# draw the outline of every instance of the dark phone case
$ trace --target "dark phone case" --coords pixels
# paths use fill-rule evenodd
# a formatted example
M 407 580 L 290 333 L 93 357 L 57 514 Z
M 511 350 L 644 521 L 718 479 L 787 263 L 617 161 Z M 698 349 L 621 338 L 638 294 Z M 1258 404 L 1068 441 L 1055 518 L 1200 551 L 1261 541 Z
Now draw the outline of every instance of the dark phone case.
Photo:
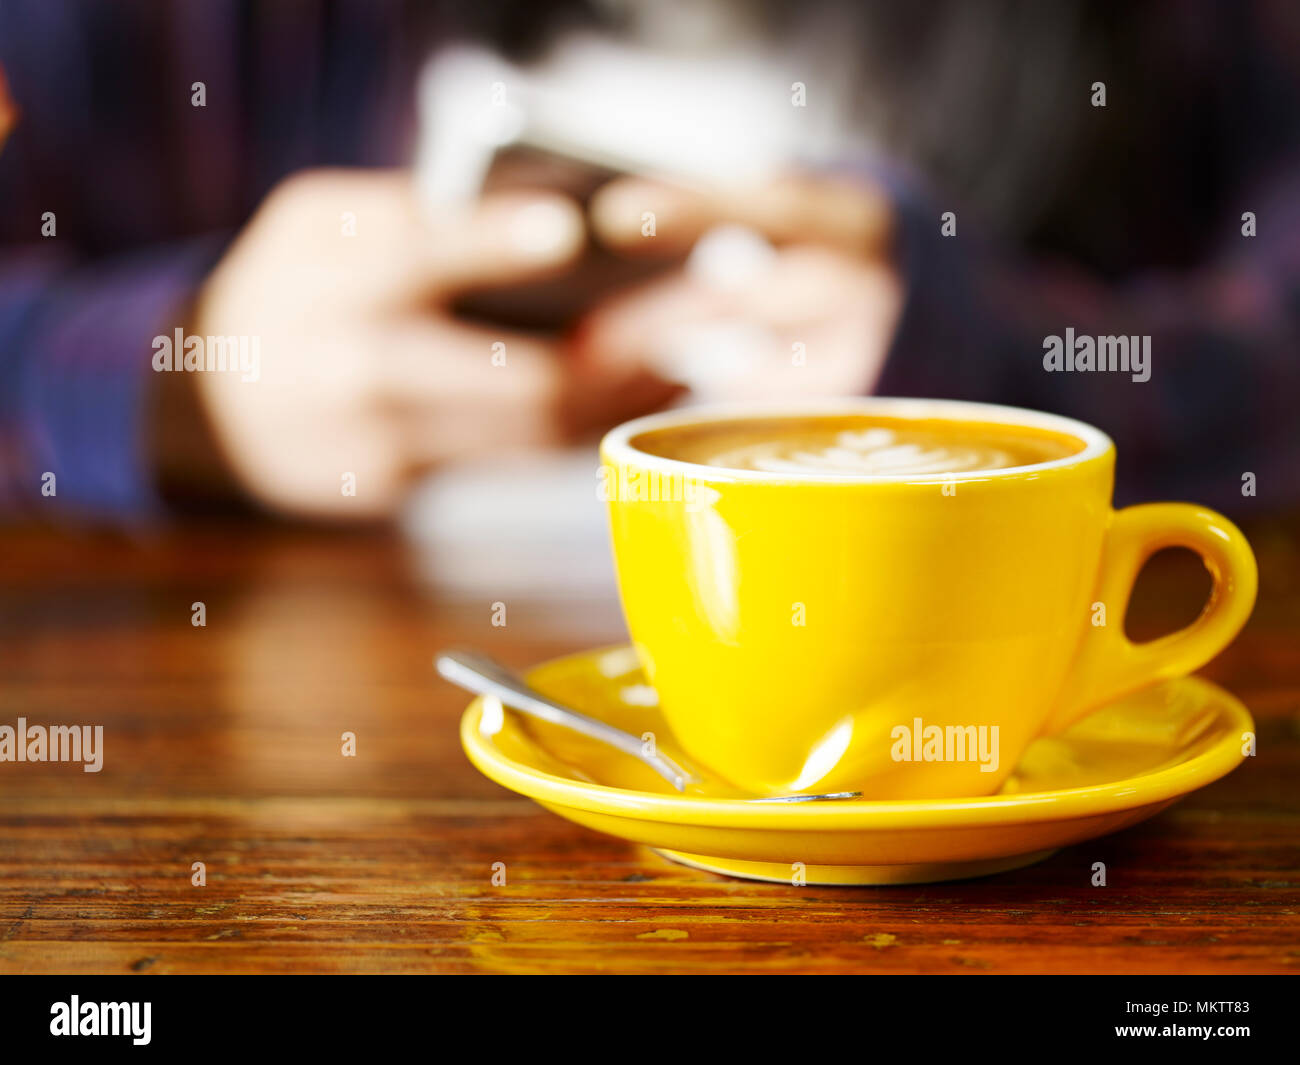
M 683 263 L 684 255 L 665 257 L 651 255 L 623 256 L 591 240 L 581 258 L 560 275 L 530 283 L 479 289 L 463 293 L 453 302 L 453 310 L 463 318 L 535 332 L 559 332 L 568 328 L 590 306 L 617 291 L 645 282 Z M 539 189 L 565 193 L 585 208 L 597 189 L 620 173 L 534 148 L 511 147 L 497 154 L 484 186 L 484 192 L 512 189 Z

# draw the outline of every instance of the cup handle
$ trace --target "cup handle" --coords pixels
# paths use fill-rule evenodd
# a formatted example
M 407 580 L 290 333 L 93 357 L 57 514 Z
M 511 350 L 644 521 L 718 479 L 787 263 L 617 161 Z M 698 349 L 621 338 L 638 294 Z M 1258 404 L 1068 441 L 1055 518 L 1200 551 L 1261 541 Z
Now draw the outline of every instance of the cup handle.
M 1256 598 L 1258 578 L 1254 555 L 1242 532 L 1224 516 L 1192 504 L 1164 503 L 1132 506 L 1115 513 L 1105 539 L 1094 602 L 1106 605 L 1106 624 L 1089 626 L 1064 686 L 1062 699 L 1045 726 L 1045 734 L 1058 733 L 1105 703 L 1157 681 L 1189 674 L 1204 665 L 1232 641 L 1249 616 Z M 1145 562 L 1157 551 L 1167 547 L 1186 547 L 1198 553 L 1213 579 L 1212 591 L 1199 617 L 1187 627 L 1147 642 L 1135 644 L 1125 636 L 1124 621 L 1134 583 Z

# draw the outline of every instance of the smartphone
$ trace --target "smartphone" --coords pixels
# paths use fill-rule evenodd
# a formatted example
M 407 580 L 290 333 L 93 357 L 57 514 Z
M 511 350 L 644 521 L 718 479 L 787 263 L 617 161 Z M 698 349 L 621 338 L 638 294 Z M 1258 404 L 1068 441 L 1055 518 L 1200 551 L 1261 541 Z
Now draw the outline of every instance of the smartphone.
M 579 259 L 561 274 L 531 282 L 481 288 L 463 293 L 453 302 L 453 310 L 463 318 L 535 332 L 558 333 L 570 327 L 586 310 L 612 294 L 646 282 L 682 265 L 685 255 L 623 254 L 604 246 L 592 235 Z M 543 190 L 565 194 L 585 209 L 598 188 L 625 173 L 555 150 L 527 144 L 511 144 L 496 151 L 481 187 L 484 193 L 505 190 Z

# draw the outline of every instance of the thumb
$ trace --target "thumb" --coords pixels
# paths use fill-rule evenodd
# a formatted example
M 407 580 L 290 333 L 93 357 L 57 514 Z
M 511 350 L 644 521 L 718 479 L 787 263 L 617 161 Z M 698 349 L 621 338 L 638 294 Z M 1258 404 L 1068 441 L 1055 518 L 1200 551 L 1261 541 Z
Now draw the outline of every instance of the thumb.
M 575 202 L 557 194 L 512 192 L 492 194 L 469 206 L 436 216 L 427 228 L 425 262 L 427 282 L 444 294 L 485 286 L 499 286 L 560 272 L 576 258 L 587 242 L 583 214 Z

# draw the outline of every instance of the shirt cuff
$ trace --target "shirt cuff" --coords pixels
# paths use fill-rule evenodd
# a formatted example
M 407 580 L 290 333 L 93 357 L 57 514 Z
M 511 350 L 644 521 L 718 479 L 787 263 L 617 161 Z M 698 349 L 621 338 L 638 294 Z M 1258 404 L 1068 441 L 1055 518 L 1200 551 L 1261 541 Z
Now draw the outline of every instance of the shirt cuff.
M 9 307 L 0 319 L 6 353 L 0 361 L 0 379 L 11 396 L 0 416 L 6 442 L 1 504 L 36 515 L 47 512 L 121 521 L 155 518 L 164 511 L 153 481 L 148 445 L 148 403 L 153 337 L 172 332 L 199 282 L 215 261 L 219 248 L 212 240 L 88 264 L 61 273 L 37 261 L 10 263 L 4 273 L 16 273 L 32 294 L 21 308 Z

